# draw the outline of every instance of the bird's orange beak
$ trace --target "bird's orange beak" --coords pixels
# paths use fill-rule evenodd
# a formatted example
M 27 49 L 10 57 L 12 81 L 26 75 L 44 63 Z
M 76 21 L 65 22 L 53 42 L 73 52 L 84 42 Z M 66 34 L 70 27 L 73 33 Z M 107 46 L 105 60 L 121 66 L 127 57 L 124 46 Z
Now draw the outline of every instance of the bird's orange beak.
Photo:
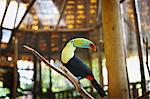
M 96 46 L 93 44 L 89 44 L 90 48 L 90 50 L 93 50 L 91 51 L 96 52 Z

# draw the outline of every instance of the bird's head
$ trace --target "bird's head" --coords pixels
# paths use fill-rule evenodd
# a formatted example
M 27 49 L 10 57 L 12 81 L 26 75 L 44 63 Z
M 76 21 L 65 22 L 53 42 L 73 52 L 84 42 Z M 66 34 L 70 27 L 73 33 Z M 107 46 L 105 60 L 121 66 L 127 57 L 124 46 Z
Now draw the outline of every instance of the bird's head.
M 76 38 L 69 41 L 69 42 L 73 44 L 74 47 L 83 48 L 87 48 L 93 51 L 94 52 L 96 52 L 96 45 L 91 41 L 87 39 L 83 38 Z

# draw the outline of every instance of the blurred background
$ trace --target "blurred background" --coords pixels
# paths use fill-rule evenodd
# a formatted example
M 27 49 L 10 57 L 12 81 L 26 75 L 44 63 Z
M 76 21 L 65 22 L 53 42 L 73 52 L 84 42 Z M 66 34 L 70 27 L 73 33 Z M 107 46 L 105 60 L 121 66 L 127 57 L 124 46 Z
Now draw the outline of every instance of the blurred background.
M 55 98 L 58 99 L 62 99 L 83 98 L 75 90 L 73 85 L 65 78 L 53 70 L 48 67 L 41 61 L 31 53 L 23 48 L 23 45 L 27 45 L 33 47 L 45 57 L 52 64 L 58 68 L 62 65 L 60 61 L 60 52 L 65 42 L 71 38 L 76 37 L 82 37 L 87 38 L 94 42 L 98 49 L 96 53 L 92 53 L 85 49 L 80 49 L 76 52 L 81 58 L 92 70 L 96 78 L 103 87 L 106 92 L 108 92 L 108 71 L 106 65 L 105 51 L 104 46 L 103 35 L 104 33 L 102 29 L 103 25 L 102 18 L 102 11 L 101 0 L 0 0 L 0 97 L 3 99 L 8 99 L 12 98 L 21 99 L 51 99 Z M 149 59 L 150 61 L 149 52 L 150 46 L 149 42 L 150 38 L 150 0 L 122 0 L 119 5 L 120 5 L 120 14 L 121 22 L 120 26 L 122 27 L 123 34 L 124 48 L 126 63 L 129 90 L 130 98 L 134 98 L 143 95 L 142 90 L 146 91 L 150 90 L 150 72 Z M 97 92 L 93 88 L 88 80 L 84 79 L 80 81 L 87 91 L 95 97 L 97 97 Z M 137 31 L 139 31 L 141 40 L 139 44 L 138 42 Z M 142 89 L 143 84 L 146 88 L 146 90 Z M 141 52 L 142 58 L 139 55 Z M 143 64 L 141 68 L 141 61 Z M 138 23 L 138 27 L 136 26 Z M 139 45 L 141 46 L 139 49 Z M 140 72 L 144 71 L 144 73 Z

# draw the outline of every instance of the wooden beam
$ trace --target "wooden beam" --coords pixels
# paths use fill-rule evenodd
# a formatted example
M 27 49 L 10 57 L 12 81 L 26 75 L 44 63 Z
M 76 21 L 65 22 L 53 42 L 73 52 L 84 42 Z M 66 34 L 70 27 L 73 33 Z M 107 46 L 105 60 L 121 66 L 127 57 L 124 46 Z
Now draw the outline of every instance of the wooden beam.
M 74 32 L 88 32 L 93 30 L 99 27 L 101 25 L 96 24 L 96 25 L 89 27 L 85 28 L 73 29 L 59 29 L 56 31 L 54 29 L 44 30 L 45 29 L 33 30 L 29 29 L 23 30 L 20 29 L 16 31 L 23 32 L 34 32 L 39 33 L 44 32 L 42 33 L 52 32 L 69 32 L 67 33 Z
M 25 17 L 30 10 L 33 5 L 34 4 L 36 0 L 32 0 L 32 1 L 29 6 L 25 13 L 20 21 L 18 25 L 15 29 L 18 30 L 19 27 Z
M 64 15 L 64 13 L 67 3 L 68 0 L 64 0 L 64 1 L 61 7 L 61 11 L 60 16 L 56 25 L 54 28 L 55 31 L 57 31 L 59 25 L 63 15 Z

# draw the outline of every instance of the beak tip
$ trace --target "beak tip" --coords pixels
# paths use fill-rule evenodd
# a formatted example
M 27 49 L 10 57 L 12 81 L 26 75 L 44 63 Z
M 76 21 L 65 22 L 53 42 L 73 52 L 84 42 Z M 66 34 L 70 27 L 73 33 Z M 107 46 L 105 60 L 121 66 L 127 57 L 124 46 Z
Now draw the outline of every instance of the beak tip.
M 97 51 L 96 46 L 93 50 L 93 52 L 96 52 Z
M 92 52 L 96 52 L 97 50 L 96 49 Z
M 93 44 L 91 44 L 89 45 L 91 50 L 94 52 L 96 52 L 96 46 Z

